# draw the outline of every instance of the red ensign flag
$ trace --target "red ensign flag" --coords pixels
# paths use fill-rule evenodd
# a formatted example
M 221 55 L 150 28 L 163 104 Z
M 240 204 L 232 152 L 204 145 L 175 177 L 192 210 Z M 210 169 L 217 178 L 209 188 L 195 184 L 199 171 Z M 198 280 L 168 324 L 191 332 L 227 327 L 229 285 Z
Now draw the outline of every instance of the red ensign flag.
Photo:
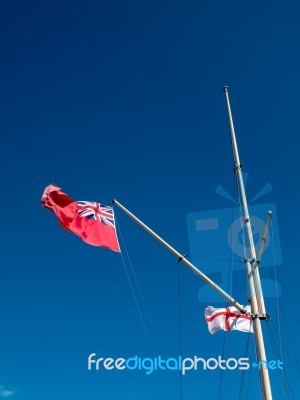
M 82 240 L 91 245 L 104 247 L 120 253 L 120 248 L 118 242 L 115 225 L 114 213 L 112 208 L 95 202 L 81 201 L 75 201 L 67 195 L 57 186 L 51 184 L 45 189 L 41 199 L 42 205 L 55 213 L 60 223 L 63 227 L 79 236 Z

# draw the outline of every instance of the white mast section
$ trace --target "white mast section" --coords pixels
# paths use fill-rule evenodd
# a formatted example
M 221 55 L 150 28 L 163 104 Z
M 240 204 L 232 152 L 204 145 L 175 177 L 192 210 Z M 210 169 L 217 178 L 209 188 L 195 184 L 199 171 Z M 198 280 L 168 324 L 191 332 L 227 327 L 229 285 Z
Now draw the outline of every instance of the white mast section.
M 228 86 L 224 86 L 228 115 L 231 137 L 235 164 L 243 211 L 244 225 L 249 246 L 249 257 L 245 261 L 249 285 L 250 297 L 251 311 L 254 316 L 253 324 L 256 343 L 258 360 L 260 367 L 260 373 L 263 396 L 264 400 L 272 400 L 272 395 L 268 370 L 265 365 L 266 357 L 265 349 L 261 324 L 261 318 L 266 319 L 264 302 L 259 273 L 250 220 L 245 189 L 242 172 L 242 166 L 240 162 L 237 145 L 235 133 L 231 111 L 228 92 Z M 261 363 L 260 361 L 265 361 Z
M 266 220 L 265 225 L 262 236 L 261 244 L 258 252 L 256 261 L 255 266 L 257 266 L 260 264 L 265 247 L 267 243 L 267 237 L 269 225 L 271 221 L 272 216 L 272 212 L 270 211 L 268 211 Z
M 243 306 L 239 303 L 216 284 L 208 277 L 189 261 L 185 256 L 181 254 L 171 246 L 139 219 L 121 204 L 118 201 L 114 199 L 112 203 L 116 205 L 126 214 L 151 235 L 156 239 L 174 255 L 176 256 L 179 262 L 183 262 L 185 264 L 198 276 L 209 285 L 228 302 L 242 313 L 245 315 L 246 311 Z

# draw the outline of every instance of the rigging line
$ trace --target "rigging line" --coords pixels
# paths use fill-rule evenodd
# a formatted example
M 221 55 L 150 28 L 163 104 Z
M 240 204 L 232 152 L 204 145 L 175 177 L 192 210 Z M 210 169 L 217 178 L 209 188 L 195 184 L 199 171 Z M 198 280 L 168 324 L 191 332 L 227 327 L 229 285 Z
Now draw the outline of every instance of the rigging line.
M 281 305 L 279 303 L 280 309 L 281 307 L 281 312 L 284 323 L 286 328 L 290 343 L 294 357 L 296 364 L 296 369 L 295 367 L 296 373 L 297 371 L 300 378 L 300 367 L 298 362 L 298 358 L 294 347 L 290 333 L 288 328 L 288 324 L 286 318 L 285 318 L 283 310 Z M 292 359 L 291 356 L 290 358 Z M 285 346 L 284 347 L 285 349 Z M 288 352 L 287 353 L 288 355 Z
M 283 277 L 281 277 L 280 282 L 284 288 L 289 301 L 292 309 L 293 309 L 295 315 L 297 319 L 298 323 L 300 323 L 300 318 L 297 312 L 297 310 L 294 305 L 294 303 L 291 298 L 286 286 L 282 278 Z M 281 276 L 280 270 L 279 268 L 278 271 L 278 275 Z M 272 277 L 274 278 L 273 275 Z
M 224 331 L 223 333 L 223 342 L 222 359 L 226 358 L 225 357 L 225 347 L 226 335 Z M 221 400 L 221 395 L 222 385 L 223 375 L 223 371 L 221 368 L 221 375 L 219 389 L 219 400 Z
M 243 215 L 241 201 L 241 195 L 239 185 L 237 185 L 238 189 L 238 199 L 240 220 L 240 224 L 241 228 L 243 245 L 244 253 L 244 257 L 246 260 L 247 256 L 246 246 L 245 237 L 245 228 L 243 222 Z M 238 176 L 237 178 L 237 173 L 235 170 L 235 174 L 236 180 L 237 182 Z
M 289 358 L 297 374 L 300 376 L 300 366 L 298 362 L 298 358 L 296 352 L 295 347 L 294 347 L 291 335 L 285 315 L 285 313 L 282 306 L 280 302 L 278 302 L 279 308 L 281 312 L 280 315 L 281 315 L 281 319 L 283 319 L 285 326 L 289 339 L 292 351 L 294 357 L 292 357 L 283 342 L 283 348 L 285 352 Z M 286 293 L 291 304 L 293 310 L 298 321 L 299 323 L 299 317 L 289 296 L 289 293 L 282 279 L 281 278 L 281 283 Z M 271 278 L 275 281 L 276 279 L 271 269 L 268 269 L 270 273 Z M 276 347 L 276 351 L 280 357 L 280 353 Z M 281 269 L 276 269 L 279 276 L 279 270 Z M 269 322 L 272 326 L 273 325 L 271 321 Z M 275 242 L 274 245 L 275 247 Z M 294 363 L 295 360 L 295 365 Z
M 138 292 L 142 300 L 143 305 L 145 310 L 151 327 L 154 335 L 161 354 L 163 354 L 163 353 L 159 338 L 150 314 L 149 309 L 146 302 L 141 289 L 131 261 L 122 233 L 120 227 L 120 226 L 116 219 L 116 222 L 120 235 L 126 254 L 132 274 L 134 278 L 135 283 L 138 290 Z
M 245 226 L 243 222 L 243 218 L 244 216 L 241 208 L 241 195 L 239 185 L 238 186 L 239 203 L 240 209 L 240 218 L 242 234 L 243 242 L 244 254 L 244 258 L 247 259 L 248 257 L 247 250 L 245 249 L 249 246 L 250 248 L 250 244 L 249 242 L 247 247 L 246 245 L 245 242 Z M 258 307 L 258 309 L 261 309 L 262 307 L 260 295 L 257 299 Z M 258 293 L 260 292 L 257 284 L 256 280 L 254 280 L 255 292 Z M 250 216 L 249 207 L 248 205 L 248 207 L 248 210 Z M 237 178 L 237 171 L 236 173 L 236 180 Z M 251 263 L 251 269 L 253 268 Z M 249 284 L 248 286 L 248 292 L 249 290 Z
M 261 375 L 259 370 L 259 368 L 257 372 L 258 376 L 258 380 L 260 384 L 259 383 L 260 393 L 261 400 L 263 400 L 264 396 L 263 395 L 262 388 L 262 384 Z M 254 339 L 255 358 L 257 362 L 258 360 L 258 356 L 256 342 Z
M 229 249 L 229 259 L 225 261 L 227 261 L 229 265 L 228 279 L 227 282 L 228 288 L 228 292 L 231 296 L 232 295 L 233 287 L 233 262 L 237 260 L 233 260 L 233 254 L 232 249 L 231 251 L 234 241 L 234 233 L 232 228 L 231 231 L 231 236 L 230 240 L 231 246 Z M 237 185 L 236 180 L 235 173 L 233 173 L 233 184 L 232 203 L 231 222 L 231 226 L 232 226 L 234 219 L 234 206 L 235 202 L 236 190 Z M 225 388 L 225 381 L 226 375 L 224 375 L 222 368 L 221 371 L 221 375 L 219 389 L 219 400 L 221 400 L 222 390 L 223 385 Z M 224 331 L 223 336 L 223 340 L 222 359 L 226 358 L 225 357 L 225 346 L 227 340 L 227 344 L 229 347 L 229 337 Z M 228 301 L 226 305 L 229 305 Z M 224 385 L 223 383 L 224 380 Z
M 251 367 L 248 375 L 249 376 L 248 379 L 248 384 L 246 394 L 245 400 L 248 400 L 249 392 L 250 385 L 251 375 L 252 370 Z M 250 359 L 253 359 L 253 354 L 255 346 L 255 343 L 254 346 L 252 346 L 251 350 Z
M 298 322 L 299 324 L 300 322 L 300 317 L 298 314 L 297 310 L 294 305 L 294 303 L 291 298 L 290 295 L 289 290 L 287 290 L 287 288 L 283 279 L 283 277 L 281 274 L 280 269 L 277 270 L 278 275 L 280 278 L 280 282 L 284 289 L 290 303 L 292 309 L 295 315 Z M 296 294 L 296 289 L 294 288 L 297 298 L 298 296 L 297 292 Z M 273 279 L 275 278 L 273 277 L 275 276 L 271 275 Z M 285 272 L 287 272 L 287 269 L 285 269 Z
M 290 393 L 289 395 L 288 390 L 287 393 L 290 399 L 291 398 L 293 400 L 295 399 L 290 383 L 287 376 L 286 372 L 284 370 L 284 375 L 286 380 L 287 386 L 287 387 L 290 391 Z
M 284 370 L 284 375 L 286 379 L 287 385 L 288 389 L 289 388 L 292 400 L 295 399 L 290 383 L 287 376 L 286 372 Z M 288 391 L 287 392 L 288 394 Z
M 288 391 L 286 391 L 288 396 L 290 397 L 288 398 L 293 400 L 295 399 L 291 386 L 287 377 L 286 373 L 284 371 L 284 375 L 286 379 L 287 385 L 287 387 L 290 391 L 290 395 Z
M 142 324 L 149 342 L 152 352 L 155 358 L 156 354 L 154 348 L 154 347 L 151 340 L 143 317 L 142 314 L 133 286 L 130 278 L 122 252 L 121 251 L 121 255 L 124 267 L 130 286 L 138 312 L 141 319 Z
M 134 300 L 135 303 L 144 329 L 152 351 L 154 358 L 156 355 L 156 353 L 152 342 L 150 336 L 140 308 L 138 301 L 133 285 L 132 281 L 131 281 L 128 269 L 126 265 L 124 257 L 122 251 L 121 254 L 120 252 L 121 256 L 122 259 L 125 272 L 130 286 Z M 124 241 L 122 235 L 120 235 L 123 243 L 124 245 Z M 118 225 L 116 219 L 115 220 L 117 225 Z
M 280 357 L 279 352 L 275 338 L 273 334 L 273 330 L 275 330 L 274 324 L 268 321 L 267 324 L 267 325 L 269 332 L 270 337 L 272 341 L 272 344 L 274 352 L 276 355 L 276 356 Z M 297 373 L 297 368 L 295 368 L 293 361 L 288 352 L 285 346 L 284 347 L 284 348 L 292 363 Z
M 237 176 L 237 171 L 235 171 L 236 181 L 237 186 L 238 190 L 239 209 L 240 219 L 240 225 L 242 234 L 242 238 L 244 254 L 244 259 L 246 260 L 248 256 L 247 251 L 246 241 L 245 236 L 245 225 L 243 222 L 243 214 L 241 202 L 241 197 L 240 188 L 237 182 L 238 177 Z M 247 289 L 248 299 L 250 295 L 250 294 L 248 274 L 247 272 Z M 257 288 L 255 287 L 256 292 L 257 292 Z M 254 284 L 255 286 L 255 282 L 254 280 Z
M 274 353 L 279 355 L 279 352 L 277 346 L 276 341 L 273 334 L 269 321 L 267 321 L 267 327 L 270 339 L 271 339 L 271 343 L 273 347 Z M 287 385 L 289 387 L 292 397 L 293 398 L 294 398 L 292 390 L 286 373 L 284 369 L 283 368 L 283 372 L 286 379 Z
M 242 399 L 243 390 L 245 385 L 245 377 L 246 375 L 245 370 L 243 370 L 242 375 L 240 386 L 238 398 L 238 400 Z M 249 341 L 251 332 L 249 330 L 248 334 L 246 346 L 245 356 L 244 357 L 246 358 L 248 354 L 249 345 Z
M 230 237 L 231 246 L 229 250 L 229 267 L 228 282 L 229 294 L 232 295 L 233 287 L 233 253 L 232 248 L 234 245 L 234 233 L 232 228 L 231 231 L 231 239 Z M 236 190 L 236 184 L 235 173 L 233 173 L 233 186 L 232 201 L 231 220 L 231 226 L 232 226 L 234 219 L 234 209 Z
M 243 214 L 241 201 L 241 197 L 240 188 L 238 184 L 236 182 L 237 186 L 238 190 L 239 207 L 240 221 L 240 225 L 242 234 L 242 238 L 244 254 L 244 259 L 246 260 L 248 256 L 247 251 L 246 241 L 245 236 L 245 225 L 243 221 Z M 248 275 L 247 277 L 247 289 L 248 297 L 250 296 L 249 282 Z M 237 176 L 237 171 L 235 171 L 236 180 L 237 182 L 238 177 Z M 255 282 L 254 280 L 254 284 L 255 286 Z
M 300 376 L 300 370 L 297 355 L 295 350 L 291 339 L 290 334 L 287 327 L 287 322 L 283 316 L 287 331 L 288 335 L 293 352 L 294 357 L 295 361 L 295 365 L 294 362 L 294 361 L 287 349 L 285 345 L 283 343 L 283 347 L 287 355 L 297 374 Z M 275 338 L 274 340 L 276 349 L 274 349 L 275 353 L 279 355 L 279 352 L 276 343 Z M 273 326 L 272 322 L 269 322 L 270 326 L 272 325 Z M 284 315 L 283 313 L 282 315 Z
M 288 269 L 285 269 L 286 277 L 287 275 L 290 284 L 293 289 L 298 301 L 300 302 L 299 292 L 299 288 L 298 290 L 294 285 L 294 283 L 292 279 L 289 274 Z M 278 272 L 279 274 L 279 271 Z
M 287 389 L 286 392 L 289 398 L 293 400 L 295 399 L 292 388 L 287 375 L 285 370 L 283 370 L 286 383 L 286 388 L 290 390 L 289 391 Z M 290 394 L 289 392 L 290 391 Z
M 294 346 L 289 328 L 289 325 L 286 319 L 285 314 L 285 313 L 281 304 L 279 302 L 279 306 L 281 311 L 281 317 L 283 320 L 289 340 L 293 355 L 293 358 L 290 354 L 283 342 L 283 348 L 289 359 L 298 376 L 300 376 L 300 368 L 298 360 L 298 357 Z M 295 313 L 296 317 L 299 323 L 299 321 L 298 316 L 295 310 L 294 311 L 293 303 L 292 303 L 287 290 L 284 283 L 282 282 L 281 282 L 284 288 L 290 302 L 291 302 L 292 308 Z M 272 277 L 274 280 L 274 277 L 272 273 Z
M 280 283 L 284 289 L 288 299 L 290 303 L 291 308 L 293 311 L 298 322 L 299 324 L 300 322 L 300 317 L 298 313 L 290 296 L 289 290 L 287 290 L 287 287 L 283 279 L 283 276 L 281 275 L 280 268 L 279 268 L 277 269 L 276 269 L 278 277 L 280 277 Z M 275 276 L 271 268 L 268 268 L 267 271 L 269 272 L 269 276 L 275 281 Z M 285 272 L 287 272 L 287 269 L 285 269 Z M 296 289 L 294 287 L 294 289 L 296 293 Z M 281 308 L 280 302 L 279 305 Z M 283 314 L 283 318 L 284 316 L 284 312 Z
M 293 392 L 291 386 L 286 372 L 284 368 L 282 371 L 283 371 L 284 377 L 286 381 L 286 387 L 290 390 L 290 394 L 287 390 L 286 392 L 289 398 L 294 398 Z M 268 328 L 268 332 L 270 336 L 274 352 L 277 353 L 278 353 L 278 350 L 276 346 L 275 339 L 273 336 L 272 331 L 272 330 L 269 325 L 270 324 L 267 324 Z M 294 364 L 293 367 L 295 368 Z
M 276 263 L 276 259 L 274 243 L 274 233 L 272 219 L 271 221 L 271 231 L 272 249 L 273 253 L 274 271 L 275 279 L 276 299 L 277 314 L 278 324 L 279 346 L 280 353 L 280 357 L 281 361 L 283 361 L 282 352 L 282 339 L 281 330 L 280 317 L 279 302 L 278 287 L 277 272 Z M 282 393 L 283 397 L 284 397 L 283 372 L 283 370 L 281 370 L 281 379 Z
M 181 293 L 180 274 L 180 263 L 178 263 L 177 274 L 177 279 L 178 299 L 178 319 L 179 345 L 179 352 L 180 358 L 182 355 L 182 334 L 181 315 Z M 184 399 L 183 398 L 182 372 L 180 368 L 179 370 L 179 376 L 180 374 L 179 383 L 179 388 L 180 392 L 179 394 L 180 400 Z

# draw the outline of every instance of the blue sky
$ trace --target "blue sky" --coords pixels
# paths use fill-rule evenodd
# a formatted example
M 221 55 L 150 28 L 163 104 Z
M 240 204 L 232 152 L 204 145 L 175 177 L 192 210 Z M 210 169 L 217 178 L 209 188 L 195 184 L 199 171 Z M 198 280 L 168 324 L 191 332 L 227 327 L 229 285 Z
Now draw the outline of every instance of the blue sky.
M 0 344 L 0 397 L 19 400 L 78 399 L 180 399 L 180 380 L 177 372 L 157 372 L 148 377 L 141 371 L 87 371 L 87 356 L 94 352 L 101 357 L 152 357 L 153 353 L 139 315 L 120 255 L 84 244 L 79 238 L 61 229 L 54 216 L 39 205 L 44 186 L 54 181 L 74 199 L 96 201 L 108 204 L 115 197 L 181 252 L 191 254 L 186 218 L 189 213 L 229 209 L 233 204 L 213 192 L 219 184 L 232 195 L 234 191 L 233 164 L 223 85 L 228 84 L 242 163 L 249 175 L 247 189 L 250 199 L 268 182 L 275 189 L 253 204 L 276 204 L 282 259 L 277 272 L 282 292 L 279 300 L 285 315 L 280 324 L 287 381 L 282 395 L 280 372 L 272 370 L 271 377 L 276 400 L 299 397 L 299 370 L 293 352 L 299 353 L 298 335 L 299 319 L 295 311 L 299 303 L 298 233 L 299 163 L 299 5 L 295 0 L 285 4 L 278 1 L 243 3 L 238 2 L 168 1 L 137 2 L 65 1 L 4 1 L 0 4 L 1 75 L 1 155 L 3 220 L 0 289 L 1 319 Z M 175 358 L 181 353 L 187 357 L 244 357 L 248 335 L 236 332 L 210 336 L 202 316 L 206 303 L 198 299 L 200 280 L 180 264 L 181 336 L 179 331 L 178 282 L 177 260 L 117 209 L 116 216 L 125 244 L 120 239 L 125 259 L 127 250 L 151 317 L 151 323 L 135 286 L 142 314 L 155 355 Z M 241 372 L 197 371 L 182 378 L 183 399 L 239 399 Z M 240 398 L 259 398 L 257 371 L 244 375 L 246 385 Z M 239 303 L 247 303 L 246 274 L 240 269 L 234 273 Z M 279 344 L 276 299 L 266 298 L 275 342 Z M 272 345 L 272 337 L 265 326 L 267 351 L 270 359 L 277 358 Z M 199 260 L 204 263 L 208 242 L 203 241 L 199 250 Z M 253 338 L 249 339 L 248 357 L 254 359 Z M 265 259 L 271 267 L 276 261 L 271 252 Z M 270 277 L 274 268 L 265 267 L 263 274 Z M 230 253 L 224 263 L 230 266 Z

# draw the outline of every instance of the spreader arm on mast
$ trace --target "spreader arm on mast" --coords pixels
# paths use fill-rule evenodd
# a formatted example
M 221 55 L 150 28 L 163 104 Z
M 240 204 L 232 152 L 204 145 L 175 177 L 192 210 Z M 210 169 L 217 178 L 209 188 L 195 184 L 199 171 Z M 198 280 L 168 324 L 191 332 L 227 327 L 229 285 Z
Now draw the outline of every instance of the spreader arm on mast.
M 261 262 L 262 256 L 267 243 L 267 240 L 266 242 L 269 226 L 272 216 L 272 211 L 268 211 L 267 215 L 263 232 L 262 237 L 261 244 L 258 253 L 256 261 L 255 266 L 260 264 Z
M 198 276 L 209 285 L 221 296 L 228 302 L 242 313 L 244 314 L 247 312 L 241 304 L 239 303 L 227 293 L 216 284 L 208 277 L 181 254 L 171 246 L 139 219 L 121 204 L 117 200 L 113 199 L 112 203 L 119 207 L 119 208 L 145 230 L 152 236 L 156 239 L 174 255 L 176 256 L 179 261 L 185 264 Z

